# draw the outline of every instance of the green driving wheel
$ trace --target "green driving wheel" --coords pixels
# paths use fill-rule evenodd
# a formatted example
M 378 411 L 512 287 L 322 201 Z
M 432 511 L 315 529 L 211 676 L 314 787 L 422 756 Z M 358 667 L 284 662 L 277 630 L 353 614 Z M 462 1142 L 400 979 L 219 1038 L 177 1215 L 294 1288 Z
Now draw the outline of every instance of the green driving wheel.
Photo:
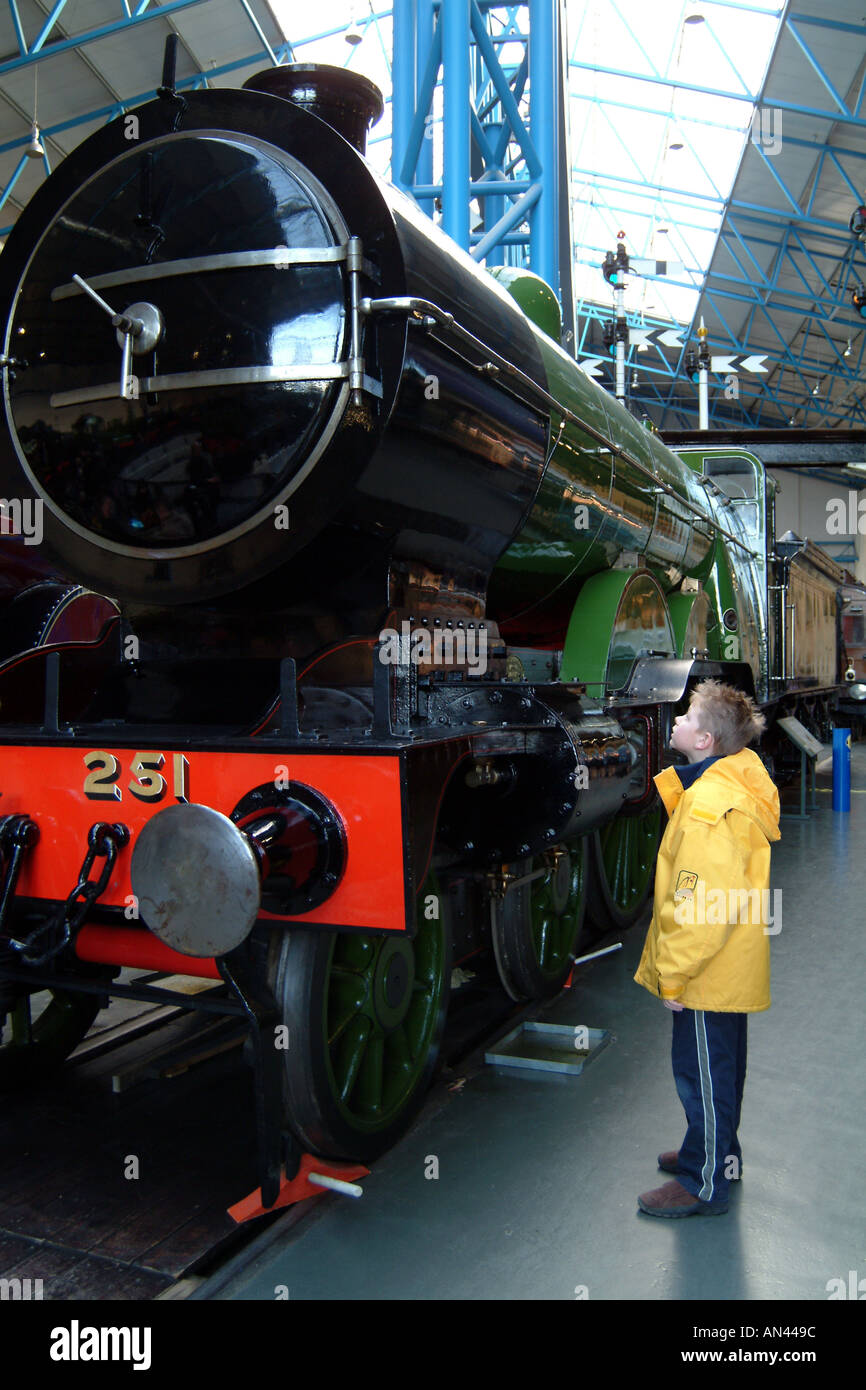
M 593 934 L 597 936 L 609 930 L 624 930 L 633 925 L 641 914 L 652 886 L 661 828 L 661 806 L 656 797 L 654 804 L 641 815 L 620 815 L 604 826 L 593 836 L 590 854 L 590 888 L 587 911 L 592 924 Z
M 283 1021 L 288 1027 L 288 1043 L 284 1053 L 287 1122 L 307 1150 L 326 1156 L 367 1162 L 391 1146 L 408 1125 L 422 1103 L 436 1065 L 447 1010 L 450 981 L 450 937 L 447 898 L 430 875 L 418 896 L 417 929 L 413 940 L 401 934 L 332 933 L 306 930 L 286 932 L 278 949 L 273 986 Z
M 103 1002 L 100 996 L 69 991 L 52 990 L 33 995 L 25 994 L 15 1001 L 7 1013 L 0 1035 L 0 1088 L 8 1088 L 38 1079 L 56 1069 L 87 1034 Z
M 528 880 L 509 889 L 502 900 L 495 903 L 492 925 L 494 951 L 502 984 L 514 999 L 548 998 L 559 992 L 568 976 L 582 927 L 586 902 L 587 839 L 580 839 L 567 846 L 561 845 L 551 851 L 505 866 L 514 880 Z

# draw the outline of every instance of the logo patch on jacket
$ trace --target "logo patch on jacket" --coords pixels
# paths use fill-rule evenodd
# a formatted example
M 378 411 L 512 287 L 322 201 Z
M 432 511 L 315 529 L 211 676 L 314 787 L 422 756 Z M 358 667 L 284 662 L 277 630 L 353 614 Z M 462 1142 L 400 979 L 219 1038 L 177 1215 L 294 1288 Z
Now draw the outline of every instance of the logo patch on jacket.
M 693 898 L 698 879 L 697 873 L 683 870 L 679 873 L 674 893 L 674 901 L 679 901 Z

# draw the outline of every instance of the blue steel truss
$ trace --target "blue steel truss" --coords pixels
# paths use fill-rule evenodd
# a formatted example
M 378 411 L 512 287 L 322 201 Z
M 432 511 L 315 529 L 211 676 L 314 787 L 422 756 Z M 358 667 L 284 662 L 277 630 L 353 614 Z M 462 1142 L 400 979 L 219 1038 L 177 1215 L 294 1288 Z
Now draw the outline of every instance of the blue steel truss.
M 393 178 L 430 216 L 441 212 L 442 227 L 479 262 L 526 265 L 553 286 L 560 298 L 567 335 L 571 332 L 573 300 L 570 256 L 560 256 L 560 245 L 570 246 L 567 188 L 563 0 L 530 0 L 526 3 L 505 5 L 486 0 L 394 0 Z
M 761 425 L 794 418 L 797 423 L 850 424 L 866 421 L 866 409 L 857 391 L 864 365 L 866 325 L 851 306 L 851 289 L 866 278 L 866 253 L 847 225 L 822 206 L 821 174 L 832 173 L 850 193 L 852 209 L 864 199 L 866 148 L 856 147 L 866 128 L 866 71 L 853 95 L 840 92 L 814 47 L 815 36 L 866 45 L 866 26 L 823 15 L 808 15 L 780 4 L 774 16 L 821 85 L 822 103 L 810 105 L 772 97 L 771 109 L 830 123 L 833 142 L 785 134 L 785 144 L 816 164 L 808 194 L 801 198 L 756 142 L 769 192 L 753 201 L 725 195 L 706 166 L 703 192 L 654 181 L 638 164 L 625 176 L 584 161 L 571 169 L 571 180 L 591 186 L 596 203 L 608 209 L 613 229 L 630 213 L 657 209 L 676 227 L 685 270 L 662 282 L 700 295 L 683 339 L 692 341 L 702 313 L 711 320 L 710 352 L 729 354 L 767 353 L 768 377 L 740 375 L 738 400 L 725 395 L 726 378 L 711 376 L 710 423 Z M 481 0 L 394 0 L 393 176 L 479 260 L 526 264 L 561 289 L 566 321 L 571 297 L 567 257 L 561 255 L 570 211 L 562 162 L 565 148 L 557 42 L 562 28 L 562 0 L 539 0 L 507 5 Z M 683 82 L 636 45 L 641 61 L 630 68 L 587 64 L 576 39 L 567 66 L 635 80 L 636 99 L 604 101 L 605 115 L 615 128 L 618 111 L 669 117 L 668 98 L 679 91 L 727 97 L 744 112 L 739 126 L 698 113 L 676 115 L 677 126 L 697 159 L 701 127 L 741 130 L 764 104 L 768 75 L 754 91 L 743 77 L 737 53 L 725 49 L 712 24 L 714 10 L 768 11 L 739 0 L 708 0 L 700 6 L 719 53 L 712 84 Z M 0 63 L 0 76 L 163 18 L 206 0 L 117 0 L 117 19 L 76 33 L 60 27 L 75 6 L 56 0 L 35 37 L 26 38 L 16 0 L 7 0 L 19 52 Z M 629 356 L 629 376 L 639 374 L 632 401 L 662 425 L 691 425 L 697 417 L 696 391 L 684 375 L 683 353 L 655 348 Z M 306 45 L 341 30 L 298 36 L 278 46 L 270 44 L 248 0 L 236 0 L 253 40 L 247 56 L 178 81 L 179 88 L 197 88 L 254 63 L 292 61 Z M 578 355 L 605 357 L 600 326 L 612 311 L 594 301 L 579 300 Z M 155 95 L 148 89 L 42 129 L 43 138 L 115 116 Z M 689 237 L 706 229 L 708 216 L 718 226 L 716 249 L 727 253 L 723 267 L 688 256 Z M 20 149 L 20 159 L 0 195 L 0 209 L 7 203 L 26 164 L 26 136 L 0 145 L 0 154 Z M 385 44 L 379 26 L 393 11 L 372 6 L 358 20 L 367 35 Z M 576 247 L 576 262 L 597 265 L 609 245 Z M 671 326 L 668 320 L 642 318 L 644 325 Z M 645 96 L 656 86 L 659 103 Z
M 638 82 L 643 93 L 653 86 L 663 88 L 665 100 L 674 91 L 707 93 L 737 102 L 744 111 L 744 155 L 748 145 L 751 108 L 814 117 L 832 124 L 827 141 L 784 134 L 785 147 L 803 151 L 804 185 L 808 159 L 816 164 L 807 198 L 800 199 L 757 140 L 752 142 L 767 180 L 767 198 L 748 202 L 736 196 L 722 197 L 710 170 L 703 167 L 709 190 L 702 192 L 655 182 L 640 168 L 625 176 L 583 161 L 572 168 L 573 181 L 591 187 L 595 203 L 609 209 L 613 221 L 625 221 L 628 213 L 657 208 L 677 227 L 681 245 L 688 246 L 689 232 L 706 227 L 706 213 L 718 217 L 717 250 L 725 250 L 732 264 L 721 270 L 714 257 L 709 269 L 693 264 L 659 284 L 701 290 L 683 337 L 694 345 L 696 327 L 704 314 L 716 326 L 707 342 L 713 354 L 767 354 L 768 376 L 739 376 L 739 400 L 725 398 L 726 377 L 711 377 L 710 424 L 776 424 L 793 419 L 797 424 L 849 425 L 866 421 L 866 410 L 857 390 L 862 377 L 866 332 L 851 302 L 851 290 L 866 278 L 866 252 L 844 221 L 821 208 L 821 173 L 832 171 L 851 195 L 850 211 L 865 200 L 866 148 L 856 148 L 856 138 L 866 131 L 866 72 L 852 101 L 840 93 L 810 41 L 815 34 L 866 44 L 866 26 L 834 19 L 829 5 L 825 16 L 780 10 L 776 47 L 784 34 L 791 38 L 824 90 L 826 106 L 765 97 L 770 66 L 759 89 L 751 90 L 737 68 L 736 55 L 719 47 L 729 85 L 695 85 L 660 69 L 637 43 L 644 65 L 627 68 L 585 63 L 576 41 L 569 66 Z M 694 390 L 684 375 L 684 353 L 664 361 L 631 352 L 628 366 L 640 374 L 637 395 L 660 425 L 688 424 L 697 412 Z M 587 324 L 580 336 L 583 354 L 605 356 L 597 323 L 610 317 L 610 310 L 582 299 L 577 313 Z M 670 115 L 662 100 L 656 105 L 644 101 L 603 101 L 610 120 L 619 108 L 658 117 Z M 724 122 L 679 112 L 676 121 L 683 140 L 691 149 L 690 132 L 702 125 L 731 129 Z M 596 265 L 608 246 L 578 246 L 577 261 Z M 697 7 L 709 15 L 718 0 Z M 769 268 L 764 270 L 767 249 L 772 252 Z M 749 11 L 748 4 L 726 6 Z M 602 104 L 584 96 L 576 100 Z M 784 275 L 796 283 L 779 283 Z
M 202 0 L 168 0 L 158 6 L 151 4 L 151 0 L 139 0 L 134 9 L 130 9 L 128 0 L 119 0 L 118 7 L 120 17 L 115 21 L 88 29 L 71 36 L 66 34 L 54 36 L 68 0 L 56 0 L 37 37 L 29 45 L 25 39 L 16 0 L 7 0 L 19 49 L 18 56 L 0 62 L 0 75 L 31 65 L 43 58 L 55 56 L 62 52 L 83 47 L 95 41 L 134 30 L 153 18 L 166 18 L 173 13 L 202 2 Z M 264 36 L 248 5 L 243 7 L 263 40 Z
M 6 0 L 11 13 L 20 55 L 0 63 L 0 75 L 39 63 L 45 63 L 58 54 L 84 47 L 100 39 L 132 32 L 151 19 L 167 19 L 175 12 L 206 3 L 206 0 L 170 0 L 158 5 L 142 0 L 133 6 L 130 0 L 117 0 L 120 16 L 117 20 L 70 35 L 60 29 L 60 22 L 67 0 L 57 0 L 36 38 L 28 44 L 23 31 L 16 0 Z M 215 80 L 256 64 L 278 65 L 302 57 L 302 48 L 345 32 L 344 24 L 273 45 L 269 42 L 248 0 L 237 0 L 238 7 L 259 43 L 241 58 L 177 79 L 177 90 L 205 89 Z M 51 124 L 39 123 L 44 145 L 53 136 L 98 122 L 108 123 L 156 95 L 156 87 L 123 96 L 121 100 L 82 112 Z M 28 135 L 0 143 L 0 155 L 21 149 L 21 156 L 14 170 L 0 191 L 0 211 L 5 206 L 29 161 L 24 151 L 29 142 Z M 358 23 L 364 38 L 375 37 L 381 44 L 390 68 L 390 51 L 382 41 L 380 22 L 391 17 L 392 9 L 384 7 L 375 10 L 371 7 Z M 42 162 L 46 173 L 52 172 L 47 152 Z M 11 224 L 0 227 L 0 238 L 5 237 L 11 229 Z

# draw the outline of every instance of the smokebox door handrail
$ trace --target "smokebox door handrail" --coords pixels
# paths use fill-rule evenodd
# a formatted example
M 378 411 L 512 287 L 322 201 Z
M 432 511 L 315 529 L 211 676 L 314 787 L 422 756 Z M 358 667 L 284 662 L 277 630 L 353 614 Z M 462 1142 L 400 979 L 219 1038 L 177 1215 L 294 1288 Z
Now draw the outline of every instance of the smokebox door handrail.
M 338 264 L 347 261 L 348 249 L 344 244 L 331 247 L 315 248 L 292 248 L 280 246 L 265 250 L 219 253 L 152 264 L 144 264 L 88 277 L 89 284 L 98 289 L 207 272 L 272 266 L 279 269 L 322 264 Z M 51 300 L 56 302 L 84 293 L 76 282 L 68 282 L 54 288 L 51 293 Z M 365 259 L 363 269 L 368 278 L 378 281 L 378 271 Z

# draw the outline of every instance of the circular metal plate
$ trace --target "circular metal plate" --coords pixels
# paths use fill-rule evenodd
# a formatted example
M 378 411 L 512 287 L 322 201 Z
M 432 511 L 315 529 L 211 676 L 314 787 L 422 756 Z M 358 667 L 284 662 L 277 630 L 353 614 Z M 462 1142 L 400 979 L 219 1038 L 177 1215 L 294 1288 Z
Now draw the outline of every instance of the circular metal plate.
M 246 938 L 255 922 L 260 906 L 260 876 L 255 856 L 249 841 L 225 815 L 205 806 L 181 804 L 158 811 L 137 836 L 131 863 L 131 882 L 143 922 L 163 942 L 177 951 L 196 957 L 220 956 L 235 948 Z
M 162 313 L 156 306 L 147 301 L 137 301 L 122 311 L 124 316 L 139 321 L 140 330 L 133 340 L 132 351 L 136 356 L 151 352 L 159 341 L 164 330 L 164 322 Z M 116 334 L 118 345 L 122 348 L 124 344 L 124 335 L 119 328 Z

